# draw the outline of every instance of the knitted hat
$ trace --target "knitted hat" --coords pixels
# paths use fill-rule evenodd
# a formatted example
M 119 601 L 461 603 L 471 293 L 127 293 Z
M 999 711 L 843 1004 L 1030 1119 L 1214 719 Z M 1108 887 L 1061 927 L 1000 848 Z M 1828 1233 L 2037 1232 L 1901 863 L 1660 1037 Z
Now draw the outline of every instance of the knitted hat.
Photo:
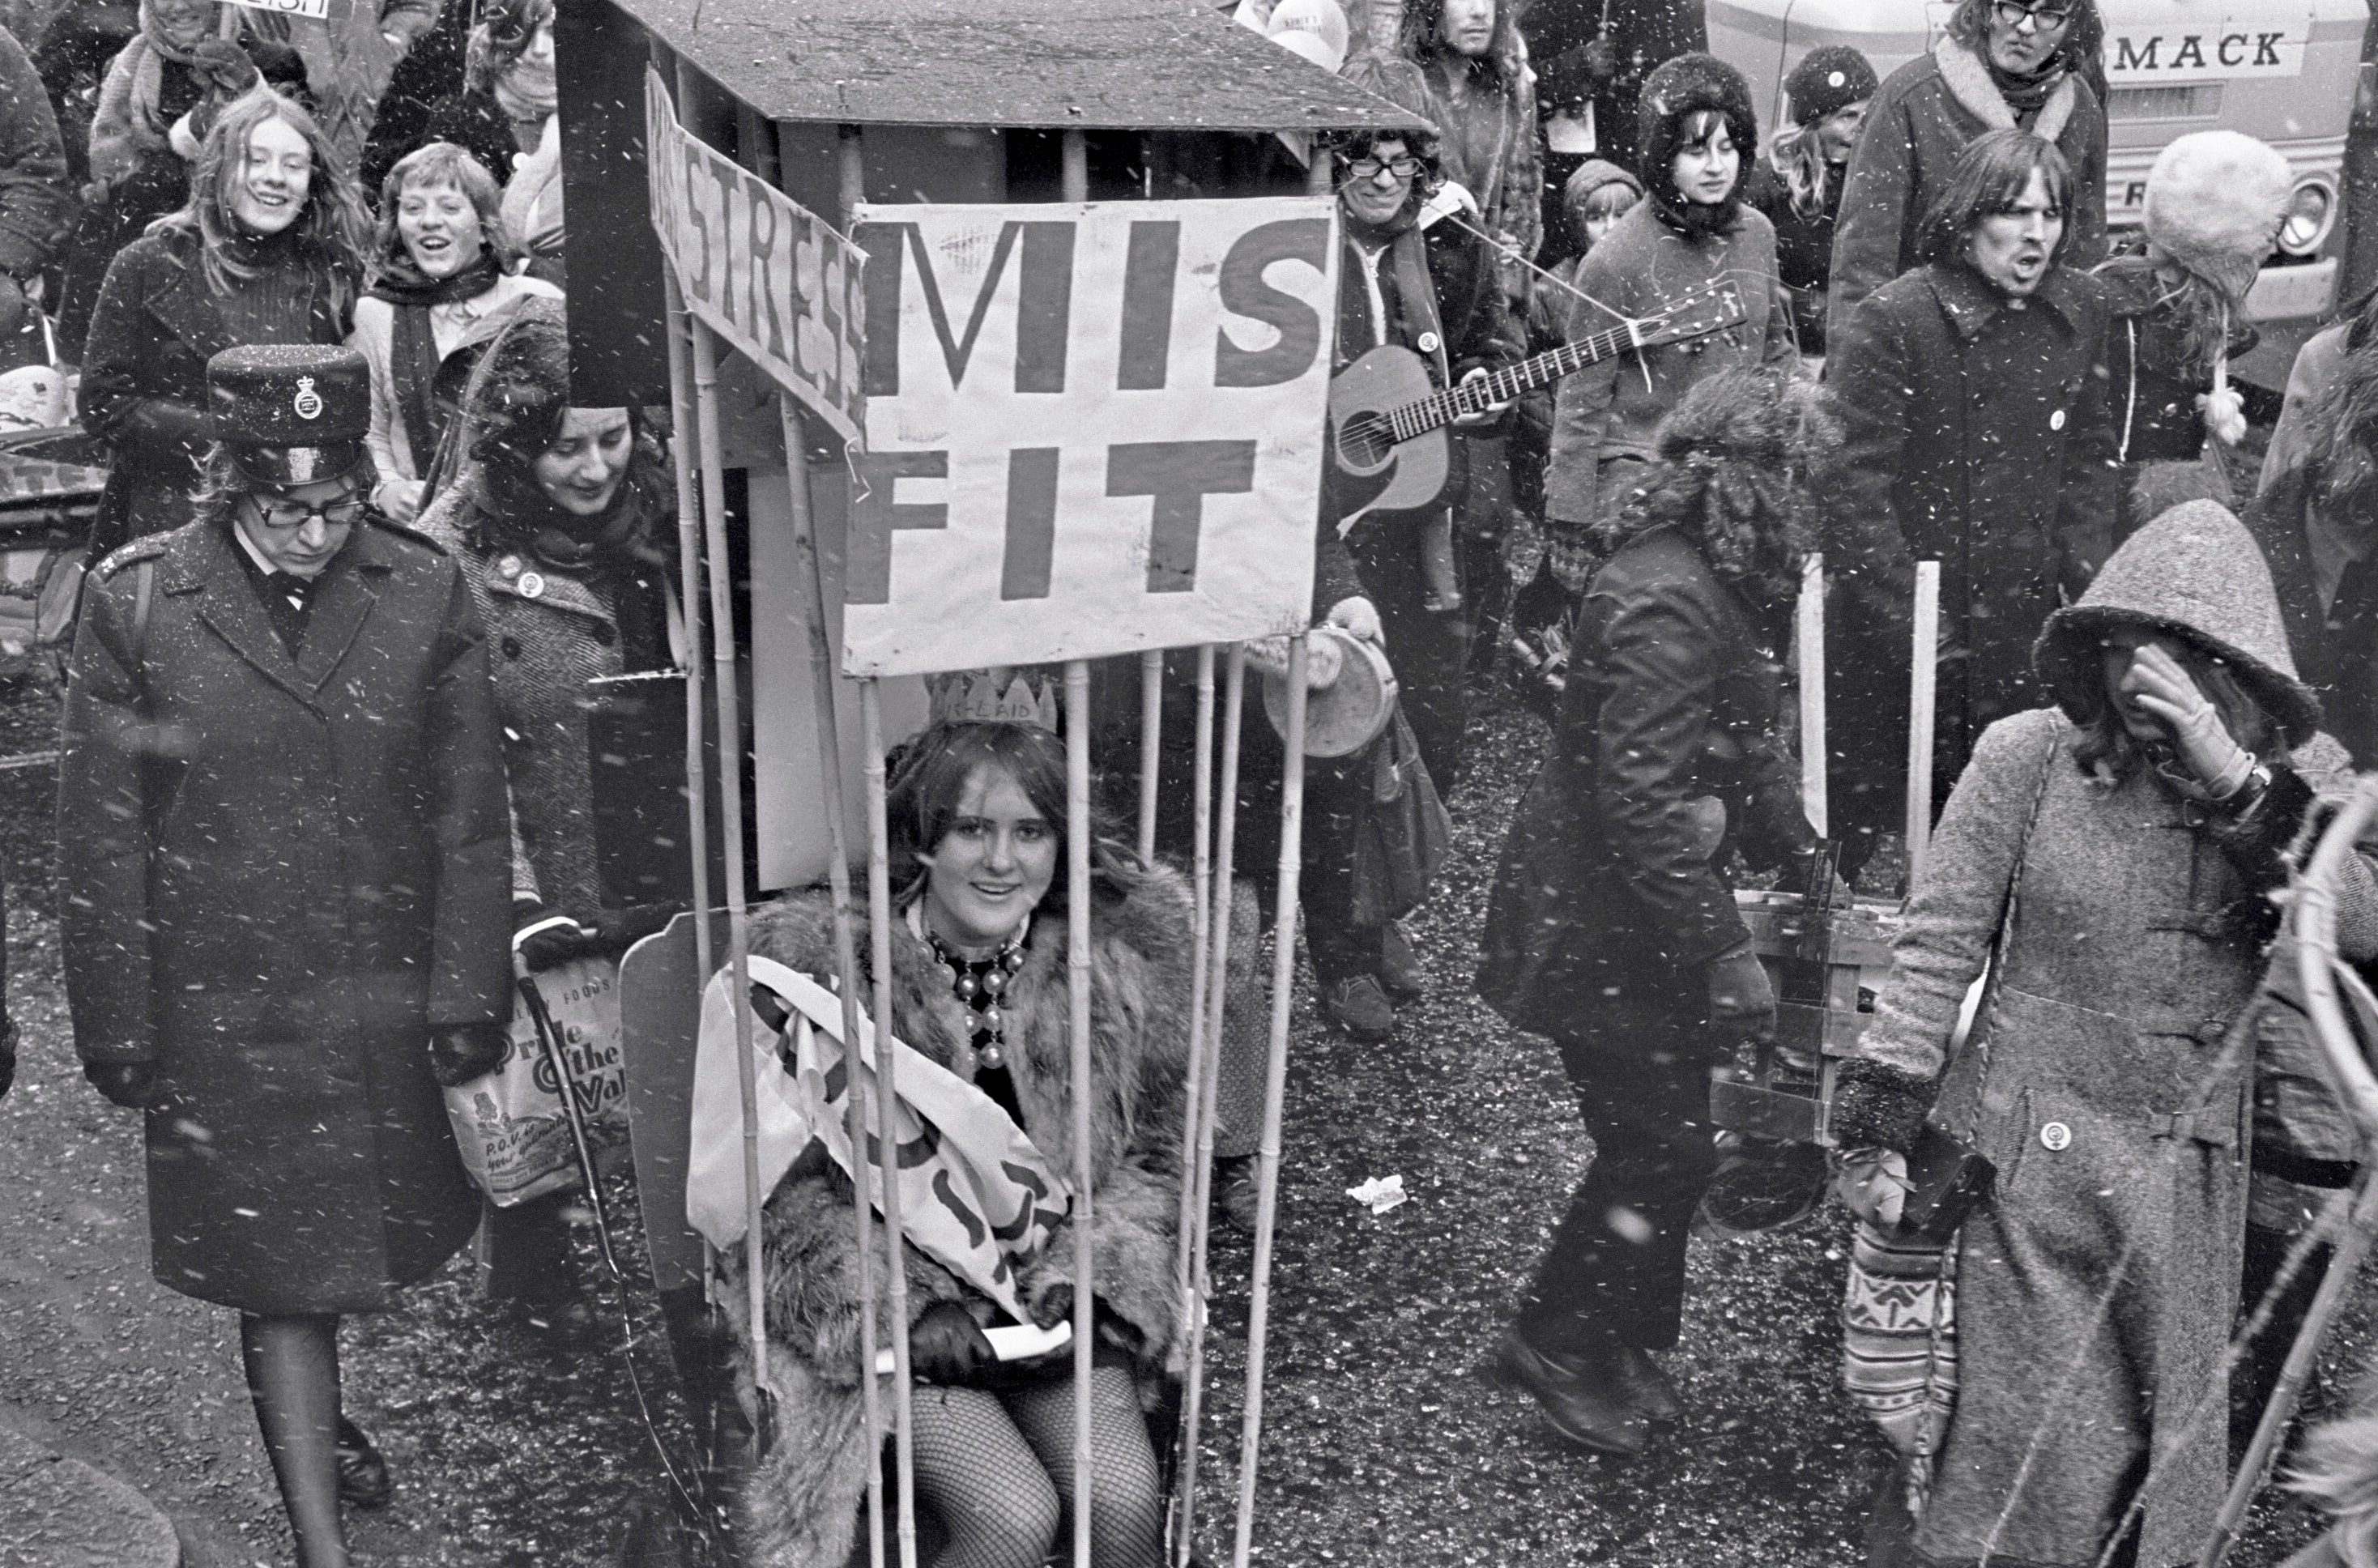
M 1607 185 L 1622 185 L 1633 191 L 1639 200 L 1643 193 L 1642 184 L 1635 175 L 1617 164 L 1597 158 L 1589 158 L 1571 173 L 1564 185 L 1562 199 L 1565 207 L 1572 210 L 1579 207 L 1596 190 Z
M 1845 45 L 1826 45 L 1810 51 L 1787 76 L 1784 85 L 1795 124 L 1807 126 L 1846 106 L 1871 98 L 1879 84 L 1874 67 L 1857 49 Z
M 2155 162 L 2146 182 L 2143 225 L 2150 246 L 2212 284 L 2232 300 L 2240 300 L 2251 288 L 2292 201 L 2292 176 L 2285 158 L 2264 143 L 2234 130 L 2210 130 L 2183 135 L 2168 145 Z
M 1723 115 L 1746 173 L 1752 167 L 1758 150 L 1758 126 L 1749 90 L 1739 71 L 1708 53 L 1690 53 L 1673 57 L 1654 69 L 1643 82 L 1639 102 L 1639 166 L 1644 173 L 1647 192 L 1665 215 L 1694 232 L 1730 224 L 1742 182 L 1713 223 L 1706 219 L 1687 221 L 1689 205 L 1675 186 L 1671 167 L 1683 144 L 1683 124 L 1697 112 L 1712 111 Z
M 2034 650 L 2034 668 L 2071 718 L 2085 725 L 2100 709 L 2105 696 L 2098 641 L 2111 627 L 2129 626 L 2169 632 L 2227 665 L 2279 724 L 2291 745 L 2303 745 L 2320 726 L 2320 703 L 2300 677 L 2288 645 L 2272 578 L 2260 549 L 2235 515 L 2216 501 L 2197 500 L 2169 509 L 2137 532 L 2106 563 L 2079 601 L 2051 614 Z

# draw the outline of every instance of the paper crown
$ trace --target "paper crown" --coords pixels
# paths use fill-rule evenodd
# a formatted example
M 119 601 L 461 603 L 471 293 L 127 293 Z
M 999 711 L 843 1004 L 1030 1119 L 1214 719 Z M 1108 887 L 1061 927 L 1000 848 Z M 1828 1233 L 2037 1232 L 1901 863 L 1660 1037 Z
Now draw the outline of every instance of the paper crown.
M 1051 672 L 1029 667 L 996 666 L 988 669 L 946 673 L 927 676 L 931 723 L 1005 723 L 1033 725 L 1053 733 L 1058 732 L 1061 710 L 1057 677 Z

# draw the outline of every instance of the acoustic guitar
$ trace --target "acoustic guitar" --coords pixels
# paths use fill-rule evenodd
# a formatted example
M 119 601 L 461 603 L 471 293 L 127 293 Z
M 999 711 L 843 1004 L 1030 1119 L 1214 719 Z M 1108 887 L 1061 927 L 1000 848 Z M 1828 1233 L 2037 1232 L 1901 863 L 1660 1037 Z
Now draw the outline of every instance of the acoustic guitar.
M 1411 350 L 1390 344 L 1371 349 L 1335 376 L 1329 392 L 1329 449 L 1340 497 L 1348 502 L 1339 521 L 1341 533 L 1371 510 L 1395 511 L 1427 507 L 1439 501 L 1451 472 L 1448 427 L 1456 419 L 1489 409 L 1622 352 L 1709 336 L 1746 321 L 1747 310 L 1738 283 L 1728 276 L 1693 291 L 1651 317 L 1622 323 L 1471 381 L 1441 389 L 1433 386 L 1426 359 Z

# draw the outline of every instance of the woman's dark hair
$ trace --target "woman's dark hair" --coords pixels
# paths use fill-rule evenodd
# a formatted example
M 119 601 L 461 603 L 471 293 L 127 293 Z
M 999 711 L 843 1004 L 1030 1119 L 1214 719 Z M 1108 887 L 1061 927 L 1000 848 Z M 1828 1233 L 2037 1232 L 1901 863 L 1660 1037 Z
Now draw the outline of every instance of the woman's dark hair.
M 2060 261 L 2073 229 L 2070 220 L 2074 182 L 2068 161 L 2052 142 L 2019 129 L 1988 131 L 1966 145 L 1956 160 L 1948 181 L 1925 213 L 1917 259 L 1925 263 L 1960 263 L 1969 233 L 1983 218 L 2011 212 L 2024 193 L 2035 172 L 2041 175 L 2048 197 L 2067 223 L 2048 256 L 2051 267 Z
M 2090 62 L 2102 48 L 2104 30 L 2094 0 L 2062 0 L 2073 13 L 2059 43 L 2055 60 L 2061 67 L 2086 75 Z M 1994 0 L 1959 0 L 1945 28 L 1950 36 L 1987 60 L 1988 26 Z
M 2157 628 L 2157 634 L 2176 649 L 2180 662 L 2204 696 L 2213 704 L 2233 740 L 2264 761 L 2286 761 L 2289 755 L 2283 727 L 2227 662 L 2197 643 L 2184 627 Z M 2145 756 L 2102 688 L 2102 683 L 2078 683 L 2088 694 L 2073 754 L 2082 771 L 2109 784 L 2127 779 L 2144 763 Z
M 204 140 L 188 180 L 188 197 L 182 208 L 151 222 L 148 233 L 196 235 L 200 269 L 210 293 L 227 294 L 258 271 L 234 252 L 242 232 L 232 213 L 232 193 L 244 175 L 250 137 L 260 126 L 275 118 L 287 124 L 307 144 L 312 168 L 306 199 L 288 231 L 342 317 L 354 300 L 370 226 L 360 191 L 315 120 L 304 106 L 261 82 L 225 107 Z
M 1696 384 L 1658 428 L 1658 458 L 1617 515 L 1596 530 L 1605 551 L 1654 526 L 1676 525 L 1692 537 L 1719 576 L 1772 604 L 1796 588 L 1801 561 L 1817 542 L 1817 525 L 1809 497 L 1809 479 L 1824 454 L 1839 445 L 1840 431 L 1819 386 L 1776 370 L 1738 368 L 1717 372 Z
M 2367 521 L 2378 505 L 2378 341 L 2349 348 L 2332 381 L 2316 395 L 2308 411 L 2304 465 L 2315 501 L 2324 509 L 2336 514 L 2361 513 Z
M 1007 773 L 1058 837 L 1057 868 L 1042 908 L 1060 912 L 1067 906 L 1066 748 L 1061 737 L 1034 724 L 1002 722 L 936 723 L 908 744 L 898 759 L 886 791 L 891 882 L 903 904 L 922 894 L 929 870 L 923 861 L 947 834 L 967 785 L 979 771 L 989 768 Z M 1094 790 L 1090 821 L 1094 881 L 1116 892 L 1127 892 L 1146 868 L 1099 806 Z

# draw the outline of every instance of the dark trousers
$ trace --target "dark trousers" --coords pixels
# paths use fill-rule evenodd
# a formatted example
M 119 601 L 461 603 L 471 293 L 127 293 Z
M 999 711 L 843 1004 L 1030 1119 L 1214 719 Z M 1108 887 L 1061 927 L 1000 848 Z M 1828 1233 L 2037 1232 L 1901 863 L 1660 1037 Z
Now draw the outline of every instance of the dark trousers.
M 1449 801 L 1459 778 L 1467 718 L 1464 679 L 1473 627 L 1468 613 L 1433 613 L 1423 607 L 1423 588 L 1417 541 L 1417 513 L 1376 514 L 1357 524 L 1346 540 L 1365 593 L 1380 615 L 1386 651 L 1397 679 L 1401 706 L 1439 796 Z M 1466 598 L 1472 585 L 1463 584 Z
M 1551 1241 L 1519 1315 L 1519 1333 L 1541 1351 L 1585 1351 L 1612 1343 L 1663 1349 L 1677 1340 L 1689 1227 L 1716 1161 L 1709 1107 L 1710 1071 L 1723 1054 L 1709 1030 L 1699 976 L 1665 974 L 1647 985 L 1613 972 L 1621 992 L 1607 1004 L 1580 1010 L 1576 1031 L 1555 1037 L 1595 1148 L 1592 1160 Z

